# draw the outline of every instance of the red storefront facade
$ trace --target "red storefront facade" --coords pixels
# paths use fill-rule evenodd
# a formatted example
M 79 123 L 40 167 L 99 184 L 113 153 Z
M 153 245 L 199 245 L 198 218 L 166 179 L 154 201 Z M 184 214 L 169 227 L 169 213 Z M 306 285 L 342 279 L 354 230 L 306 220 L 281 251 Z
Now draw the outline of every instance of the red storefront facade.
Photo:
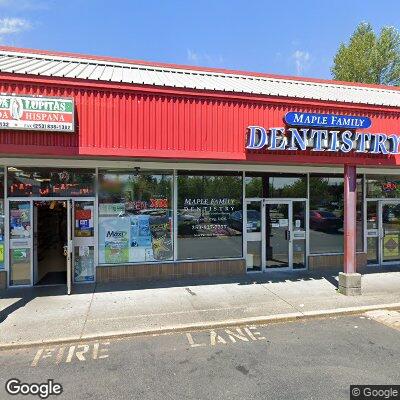
M 308 145 L 306 149 L 289 150 L 247 149 L 248 127 L 286 128 L 285 115 L 291 112 L 314 114 L 368 117 L 373 125 L 366 131 L 395 136 L 400 132 L 399 90 L 380 87 L 213 70 L 18 49 L 2 48 L 0 52 L 0 93 L 9 95 L 54 98 L 70 98 L 74 100 L 75 132 L 2 129 L 0 137 L 0 163 L 4 168 L 3 234 L 4 238 L 3 285 L 12 286 L 12 270 L 20 249 L 29 249 L 24 275 L 29 270 L 30 277 L 20 281 L 27 285 L 34 285 L 38 251 L 35 242 L 41 214 L 46 215 L 51 199 L 71 213 L 71 229 L 77 228 L 74 216 L 81 205 L 91 213 L 92 240 L 82 240 L 88 232 L 77 232 L 76 243 L 66 246 L 73 263 L 91 253 L 94 271 L 92 279 L 102 280 L 174 278 L 188 275 L 235 274 L 250 271 L 264 272 L 280 267 L 293 269 L 299 250 L 301 268 L 343 267 L 349 273 L 355 272 L 357 262 L 360 267 L 370 261 L 373 266 L 400 260 L 397 226 L 397 167 L 400 161 L 397 147 L 385 154 L 351 151 L 330 151 L 325 147 L 319 151 Z M 148 215 L 153 246 L 144 256 L 137 256 L 140 244 L 131 245 L 134 235 L 130 224 L 129 256 L 116 258 L 119 263 L 100 262 L 98 245 L 101 234 L 99 208 L 110 210 L 110 206 L 102 207 L 99 198 L 99 175 L 107 181 L 108 194 L 103 201 L 128 214 Z M 42 192 L 26 191 L 28 185 L 43 185 L 53 180 L 51 169 L 59 170 L 70 177 L 74 168 L 93 170 L 93 186 L 90 195 L 53 195 L 43 200 Z M 242 244 L 239 252 L 193 258 L 177 249 L 180 239 L 230 242 L 234 236 Z M 151 221 L 157 217 L 170 227 L 167 240 L 170 256 L 154 257 L 155 236 Z M 16 252 L 18 236 L 12 244 L 12 225 L 27 209 L 30 215 L 31 238 Z M 241 204 L 227 193 L 219 195 L 209 182 L 225 180 L 235 172 L 234 185 L 242 185 Z M 147 194 L 138 182 L 141 172 L 154 177 L 145 182 L 168 181 L 171 187 L 167 194 Z M 118 180 L 122 192 L 122 183 L 134 182 L 120 199 L 109 179 Z M 321 187 L 332 192 L 330 202 L 312 195 Z M 10 191 L 10 177 L 22 187 L 17 200 Z M 117 254 L 125 244 L 104 242 L 105 248 Z M 197 179 L 202 182 L 207 199 L 190 186 Z M 148 204 L 157 204 L 156 199 L 170 209 L 157 214 Z M 337 248 L 319 248 L 314 243 L 331 242 L 331 235 L 338 244 Z M 21 210 L 13 210 L 14 202 L 27 202 Z M 249 210 L 254 210 L 254 227 L 249 226 Z M 356 257 L 356 220 L 360 238 Z M 34 172 L 47 167 L 49 176 Z M 104 216 L 110 224 L 115 224 L 110 213 Z M 225 210 L 215 208 L 215 203 L 224 204 Z M 295 229 L 305 232 L 294 239 Z M 338 197 L 338 189 L 343 189 L 343 198 Z M 157 171 L 169 171 L 160 178 Z M 250 257 L 248 250 L 257 247 Z M 353 196 L 359 196 L 357 207 Z M 274 236 L 281 239 L 274 245 Z M 353 129 L 354 135 L 363 130 Z M 187 196 L 179 186 L 188 190 Z

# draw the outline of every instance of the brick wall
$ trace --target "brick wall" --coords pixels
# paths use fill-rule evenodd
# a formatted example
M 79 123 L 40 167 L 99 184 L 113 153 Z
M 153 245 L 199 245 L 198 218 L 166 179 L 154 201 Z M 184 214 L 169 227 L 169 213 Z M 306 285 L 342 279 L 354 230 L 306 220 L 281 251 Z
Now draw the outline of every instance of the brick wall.
M 245 260 L 216 260 L 214 261 L 184 262 L 159 264 L 140 264 L 120 266 L 97 266 L 96 281 L 99 282 L 124 281 L 133 281 L 148 280 L 152 279 L 159 280 L 177 279 L 185 277 L 229 276 L 246 274 Z
M 333 255 L 313 255 L 309 256 L 309 270 L 313 271 L 336 270 L 343 271 L 343 254 L 337 254 Z M 357 253 L 356 257 L 357 267 L 356 265 L 357 270 L 366 266 L 367 262 L 367 253 Z

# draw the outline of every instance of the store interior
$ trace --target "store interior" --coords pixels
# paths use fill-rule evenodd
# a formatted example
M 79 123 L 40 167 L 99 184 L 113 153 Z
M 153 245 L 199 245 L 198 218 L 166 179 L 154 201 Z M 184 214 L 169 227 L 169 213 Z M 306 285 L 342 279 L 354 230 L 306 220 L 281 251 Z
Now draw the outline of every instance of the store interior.
M 35 230 L 34 235 L 36 239 L 35 243 L 36 265 L 35 284 L 40 285 L 66 284 L 67 266 L 66 257 L 64 254 L 64 247 L 67 243 L 67 210 L 65 201 L 34 201 Z

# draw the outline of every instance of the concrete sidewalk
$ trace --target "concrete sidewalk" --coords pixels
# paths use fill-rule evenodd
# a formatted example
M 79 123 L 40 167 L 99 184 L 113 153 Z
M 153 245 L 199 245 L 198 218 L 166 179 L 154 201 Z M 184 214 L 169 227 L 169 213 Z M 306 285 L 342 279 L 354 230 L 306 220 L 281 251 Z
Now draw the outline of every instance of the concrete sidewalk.
M 361 312 L 381 308 L 400 309 L 400 272 L 371 273 L 363 275 L 363 296 L 349 297 L 339 294 L 336 289 L 336 277 L 332 275 L 317 276 L 307 272 L 276 272 L 267 274 L 230 278 L 216 278 L 133 284 L 129 283 L 86 285 L 75 286 L 72 296 L 66 296 L 64 286 L 23 289 L 14 289 L 0 292 L 0 348 L 46 343 L 54 343 L 87 339 L 208 328 L 220 326 L 277 321 Z

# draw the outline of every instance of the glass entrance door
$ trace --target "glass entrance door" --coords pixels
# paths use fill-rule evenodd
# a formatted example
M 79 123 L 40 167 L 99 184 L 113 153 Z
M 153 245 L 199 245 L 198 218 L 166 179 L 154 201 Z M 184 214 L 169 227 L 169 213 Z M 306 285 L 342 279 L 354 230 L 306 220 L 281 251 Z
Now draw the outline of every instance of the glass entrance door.
M 263 271 L 274 269 L 297 269 L 306 268 L 307 241 L 306 232 L 307 221 L 306 200 L 294 200 L 286 199 L 282 200 L 260 199 L 255 199 L 246 200 L 245 233 L 246 247 L 246 264 L 248 272 Z
M 306 201 L 292 201 L 291 203 L 292 237 L 292 263 L 293 269 L 302 269 L 307 267 L 306 256 L 307 252 L 306 247 L 307 240 L 306 235 L 306 228 L 307 224 L 306 217 L 307 214 L 306 209 Z
M 68 293 L 70 293 L 72 283 L 85 282 L 94 282 L 95 278 L 96 247 L 95 228 L 95 201 L 91 198 L 54 198 L 50 199 L 36 198 L 27 199 L 10 199 L 7 204 L 9 215 L 9 251 L 8 255 L 9 263 L 9 286 L 31 286 L 35 284 L 45 285 L 66 284 Z M 57 278 L 62 275 L 62 279 Z
M 32 285 L 32 249 L 33 245 L 32 226 L 32 208 L 31 201 L 24 201 L 14 200 L 9 202 L 9 286 L 28 286 Z
M 245 220 L 246 226 L 245 230 L 246 234 L 247 251 L 246 258 L 246 267 L 248 272 L 257 271 L 262 271 L 263 267 L 264 251 L 263 247 L 264 225 L 262 222 L 263 218 L 263 204 L 262 199 L 258 199 L 254 200 L 248 201 L 246 203 L 247 214 Z
M 380 220 L 379 201 L 375 200 L 368 200 L 366 203 L 366 229 L 367 251 L 367 263 L 371 265 L 375 265 L 379 264 L 380 256 L 381 251 L 379 250 L 380 246 L 380 239 L 382 235 L 380 235 Z
M 380 205 L 380 211 L 381 221 L 380 225 L 381 249 L 381 264 L 397 263 L 400 262 L 400 202 L 388 202 L 382 201 Z
M 266 268 L 289 268 L 291 263 L 290 251 L 289 251 L 291 239 L 291 223 L 289 223 L 289 203 L 274 203 L 266 202 L 265 207 L 266 233 L 265 237 L 266 259 Z
M 94 210 L 94 200 L 73 200 L 73 228 L 72 233 L 73 243 L 73 247 L 72 251 L 73 255 L 73 282 L 94 282 L 95 278 L 95 253 Z

